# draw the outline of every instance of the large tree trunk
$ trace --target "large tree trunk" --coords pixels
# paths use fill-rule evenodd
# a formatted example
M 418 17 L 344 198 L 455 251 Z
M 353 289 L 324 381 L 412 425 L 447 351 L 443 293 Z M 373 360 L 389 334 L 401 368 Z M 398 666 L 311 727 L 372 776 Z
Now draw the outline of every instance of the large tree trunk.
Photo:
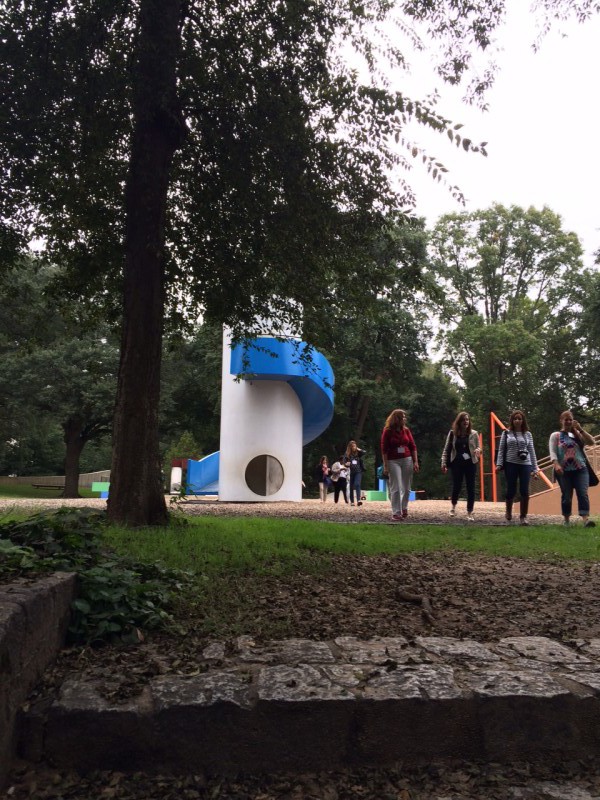
M 64 498 L 79 498 L 79 468 L 80 456 L 86 441 L 82 436 L 83 424 L 81 420 L 77 418 L 70 418 L 62 425 L 64 433 L 64 439 L 66 446 L 65 464 L 64 468 L 65 476 L 65 487 L 62 496 Z
M 126 225 L 123 324 L 121 350 L 113 433 L 113 453 L 108 511 L 111 520 L 129 525 L 157 525 L 166 523 L 167 514 L 160 468 L 158 428 L 161 353 L 164 309 L 165 223 L 170 167 L 173 155 L 184 139 L 185 127 L 177 99 L 176 69 L 180 50 L 180 32 L 181 0 L 142 0 L 140 7 L 137 66 L 134 100 L 134 124 L 126 194 Z

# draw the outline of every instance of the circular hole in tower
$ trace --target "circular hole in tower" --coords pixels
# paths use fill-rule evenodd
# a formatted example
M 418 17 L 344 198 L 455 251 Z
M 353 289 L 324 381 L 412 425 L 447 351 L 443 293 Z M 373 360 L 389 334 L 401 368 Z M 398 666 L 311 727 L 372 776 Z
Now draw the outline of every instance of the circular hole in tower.
M 255 457 L 248 464 L 246 468 L 245 475 L 246 484 L 255 494 L 263 496 L 268 496 L 277 492 L 282 486 L 284 479 L 284 470 L 280 461 L 276 458 L 268 454 L 264 454 Z

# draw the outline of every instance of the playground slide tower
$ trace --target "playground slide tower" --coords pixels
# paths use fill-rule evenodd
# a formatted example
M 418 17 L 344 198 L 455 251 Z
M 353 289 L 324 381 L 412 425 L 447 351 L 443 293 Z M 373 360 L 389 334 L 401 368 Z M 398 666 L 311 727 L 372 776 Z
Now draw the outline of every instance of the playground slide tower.
M 324 356 L 315 350 L 310 350 L 310 358 L 302 360 L 302 354 L 307 352 L 308 345 L 293 337 L 281 341 L 271 336 L 262 336 L 245 345 L 231 346 L 230 334 L 225 329 L 223 339 L 222 389 L 220 447 L 218 469 L 218 492 L 220 501 L 300 501 L 302 496 L 302 447 L 317 437 L 329 426 L 333 413 L 333 371 Z

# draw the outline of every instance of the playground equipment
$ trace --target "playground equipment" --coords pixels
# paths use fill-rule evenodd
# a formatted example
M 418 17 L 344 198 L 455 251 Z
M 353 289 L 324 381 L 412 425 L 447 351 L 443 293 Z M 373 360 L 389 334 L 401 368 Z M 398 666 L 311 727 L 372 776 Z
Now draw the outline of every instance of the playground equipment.
M 220 500 L 241 502 L 300 501 L 302 497 L 302 447 L 320 435 L 328 426 L 333 415 L 334 375 L 327 359 L 307 344 L 292 336 L 283 340 L 270 336 L 260 336 L 249 342 L 233 346 L 229 332 L 224 330 L 223 342 L 220 450 L 198 461 L 187 460 L 186 494 L 218 494 Z

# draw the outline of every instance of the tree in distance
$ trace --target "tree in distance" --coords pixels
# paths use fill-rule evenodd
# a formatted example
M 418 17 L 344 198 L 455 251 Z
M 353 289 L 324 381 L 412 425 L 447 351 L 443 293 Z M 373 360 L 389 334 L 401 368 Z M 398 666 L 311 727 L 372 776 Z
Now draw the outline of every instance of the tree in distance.
M 60 427 L 64 444 L 65 498 L 78 497 L 79 465 L 82 450 L 88 442 L 100 440 L 110 433 L 118 362 L 118 351 L 105 325 L 88 325 L 70 309 L 61 308 L 52 294 L 52 287 L 59 271 L 39 259 L 23 258 L 16 261 L 11 269 L 4 268 L 0 274 L 0 393 L 3 398 L 2 441 L 11 441 L 11 450 L 19 450 L 43 423 L 50 431 L 53 424 Z

